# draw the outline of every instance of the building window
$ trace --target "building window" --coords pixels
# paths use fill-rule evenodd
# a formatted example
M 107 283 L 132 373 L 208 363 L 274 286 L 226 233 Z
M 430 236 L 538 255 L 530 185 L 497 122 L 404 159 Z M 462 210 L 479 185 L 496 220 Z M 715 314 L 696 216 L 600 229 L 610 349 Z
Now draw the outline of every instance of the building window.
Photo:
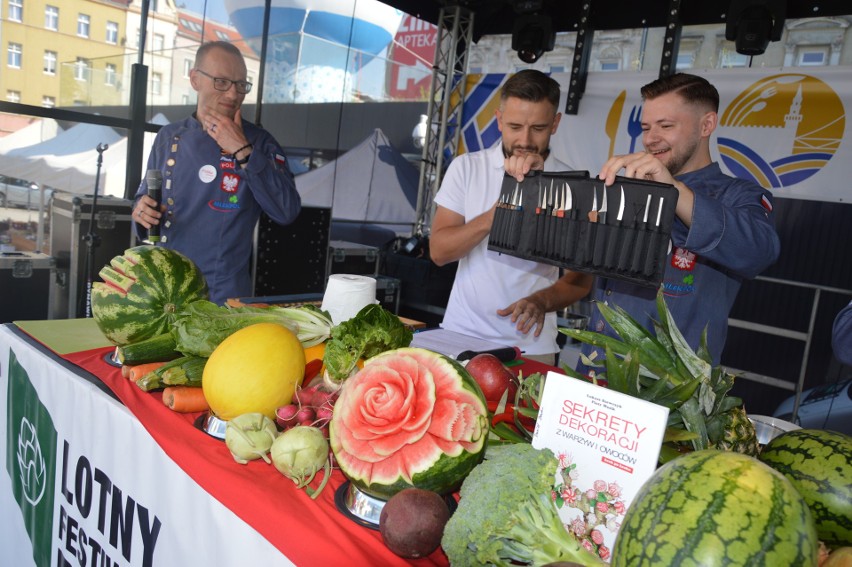
M 109 21 L 106 24 L 106 42 L 113 45 L 117 44 L 118 40 L 118 35 L 119 27 L 117 22 Z
M 155 53 L 162 53 L 164 50 L 165 40 L 163 34 L 153 34 L 153 43 L 152 48 Z
M 8 43 L 8 52 L 7 63 L 10 68 L 20 68 L 22 61 L 22 45 L 15 43 Z
M 161 94 L 162 90 L 162 73 L 152 73 L 152 82 L 151 80 L 152 93 L 157 95 Z
M 49 96 L 43 96 L 42 102 L 42 106 L 46 108 L 54 108 L 56 105 L 56 101 L 55 97 Z
M 43 70 L 45 74 L 52 75 L 56 75 L 57 56 L 57 52 L 48 50 L 44 52 L 44 68 Z
M 749 66 L 749 56 L 736 52 L 734 42 L 727 42 L 727 44 L 722 47 L 719 54 L 719 68 L 743 68 Z
M 799 66 L 821 66 L 825 65 L 828 58 L 828 50 L 824 47 L 799 47 L 797 55 L 797 60 L 796 64 Z
M 105 66 L 105 84 L 111 86 L 116 86 L 117 84 L 116 64 L 107 63 Z
M 89 79 L 90 69 L 89 62 L 86 58 L 77 57 L 74 67 L 74 75 L 76 80 L 83 81 L 88 81 Z
M 190 71 L 192 70 L 193 66 L 193 60 L 191 59 L 184 59 L 183 70 L 183 78 L 187 78 L 187 80 L 190 76 Z
M 676 64 L 676 70 L 679 71 L 690 69 L 693 67 L 695 59 L 695 52 L 688 52 L 686 53 L 679 53 L 677 57 Z
M 189 95 L 187 94 L 182 94 L 181 97 L 181 104 L 184 105 L 188 105 L 190 102 Z
M 9 0 L 8 9 L 8 20 L 16 22 L 22 22 L 23 4 L 23 0 Z
M 78 14 L 77 27 L 77 36 L 87 38 L 90 36 L 90 16 L 85 14 Z
M 565 71 L 565 67 L 560 65 L 552 65 L 550 68 L 550 73 L 564 73 Z
M 45 21 L 44 25 L 45 29 L 54 31 L 58 31 L 59 9 L 58 7 L 48 5 L 45 9 Z
M 6 101 L 14 103 L 20 103 L 21 95 L 20 91 L 8 90 L 7 92 Z
M 607 72 L 618 71 L 620 68 L 620 61 L 601 61 L 601 71 Z

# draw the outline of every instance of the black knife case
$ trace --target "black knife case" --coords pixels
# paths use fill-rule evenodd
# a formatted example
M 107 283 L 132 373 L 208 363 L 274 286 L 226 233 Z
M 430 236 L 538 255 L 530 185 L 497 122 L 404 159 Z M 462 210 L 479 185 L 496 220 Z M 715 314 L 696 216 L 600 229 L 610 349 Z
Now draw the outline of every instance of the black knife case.
M 489 250 L 565 268 L 628 281 L 649 287 L 658 287 L 663 278 L 678 195 L 677 189 L 671 185 L 619 176 L 608 188 L 600 179 L 590 177 L 587 171 L 536 172 L 520 181 L 505 175 L 489 238 Z M 618 219 L 623 189 L 624 205 L 622 217 Z M 567 187 L 571 194 L 571 207 L 567 209 Z M 606 194 L 606 212 L 602 211 L 604 190 Z

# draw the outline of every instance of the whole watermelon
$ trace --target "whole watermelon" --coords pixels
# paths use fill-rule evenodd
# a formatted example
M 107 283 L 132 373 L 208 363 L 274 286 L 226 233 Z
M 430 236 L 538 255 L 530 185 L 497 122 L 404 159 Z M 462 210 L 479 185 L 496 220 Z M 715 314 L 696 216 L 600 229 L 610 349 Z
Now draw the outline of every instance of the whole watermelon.
M 784 476 L 756 459 L 739 453 L 714 450 L 703 450 L 679 457 L 660 467 L 642 487 L 627 511 L 614 546 L 611 565 L 617 567 L 699 565 L 703 566 L 806 567 L 816 565 L 818 542 L 812 516 L 803 498 Z
M 93 283 L 91 297 L 93 318 L 106 338 L 119 347 L 168 332 L 177 312 L 190 302 L 208 298 L 208 288 L 200 269 L 187 257 L 173 250 L 157 246 L 143 245 L 126 250 L 124 255 L 114 257 L 99 273 L 103 281 Z
M 838 432 L 812 429 L 801 429 L 785 433 L 771 440 L 760 454 L 760 460 L 787 477 L 804 498 L 813 514 L 819 538 L 829 545 L 852 545 L 852 437 Z
M 366 361 L 364 368 L 345 381 L 334 407 L 329 433 L 331 447 L 340 469 L 359 490 L 385 501 L 404 488 L 415 487 L 445 494 L 457 489 L 467 475 L 482 459 L 489 430 L 486 405 L 483 394 L 474 380 L 461 365 L 446 357 L 428 350 L 416 348 L 403 348 L 385 352 Z

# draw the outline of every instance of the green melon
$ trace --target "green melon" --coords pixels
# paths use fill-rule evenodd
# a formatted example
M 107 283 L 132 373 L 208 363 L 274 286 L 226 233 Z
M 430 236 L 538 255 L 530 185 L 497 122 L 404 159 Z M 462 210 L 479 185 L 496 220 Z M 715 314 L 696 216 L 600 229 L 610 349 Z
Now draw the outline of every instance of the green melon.
M 813 514 L 819 538 L 829 545 L 852 545 L 852 437 L 838 432 L 812 429 L 802 429 L 787 432 L 771 440 L 760 454 L 760 460 L 787 477 L 804 498 Z
M 191 302 L 208 297 L 208 288 L 200 269 L 187 257 L 173 250 L 157 246 L 143 245 L 126 250 L 124 255 L 115 257 L 98 273 L 103 281 L 93 283 L 91 296 L 92 314 L 99 328 L 108 340 L 118 346 L 131 344 L 168 332 L 178 311 Z
M 807 567 L 816 565 L 818 542 L 813 519 L 803 498 L 784 476 L 756 459 L 739 453 L 714 450 L 703 450 L 679 457 L 660 467 L 642 487 L 627 511 L 614 546 L 611 565 L 615 567 L 673 566 L 701 566 Z
M 485 399 L 476 382 L 464 368 L 453 360 L 425 349 L 405 348 L 386 352 L 368 360 L 362 370 L 346 380 L 336 401 L 330 427 L 330 444 L 338 465 L 347 478 L 360 490 L 385 501 L 404 488 L 415 487 L 445 494 L 456 490 L 467 475 L 483 458 L 489 429 Z

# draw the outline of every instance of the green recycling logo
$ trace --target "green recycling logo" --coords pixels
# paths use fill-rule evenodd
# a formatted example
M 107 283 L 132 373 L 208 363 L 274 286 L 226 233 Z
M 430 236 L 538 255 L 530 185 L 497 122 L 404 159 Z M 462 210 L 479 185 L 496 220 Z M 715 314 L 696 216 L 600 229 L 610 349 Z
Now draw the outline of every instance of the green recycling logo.
M 46 468 L 36 430 L 32 423 L 25 416 L 21 421 L 18 437 L 17 450 L 17 460 L 23 496 L 30 505 L 35 506 L 41 501 L 46 489 Z

